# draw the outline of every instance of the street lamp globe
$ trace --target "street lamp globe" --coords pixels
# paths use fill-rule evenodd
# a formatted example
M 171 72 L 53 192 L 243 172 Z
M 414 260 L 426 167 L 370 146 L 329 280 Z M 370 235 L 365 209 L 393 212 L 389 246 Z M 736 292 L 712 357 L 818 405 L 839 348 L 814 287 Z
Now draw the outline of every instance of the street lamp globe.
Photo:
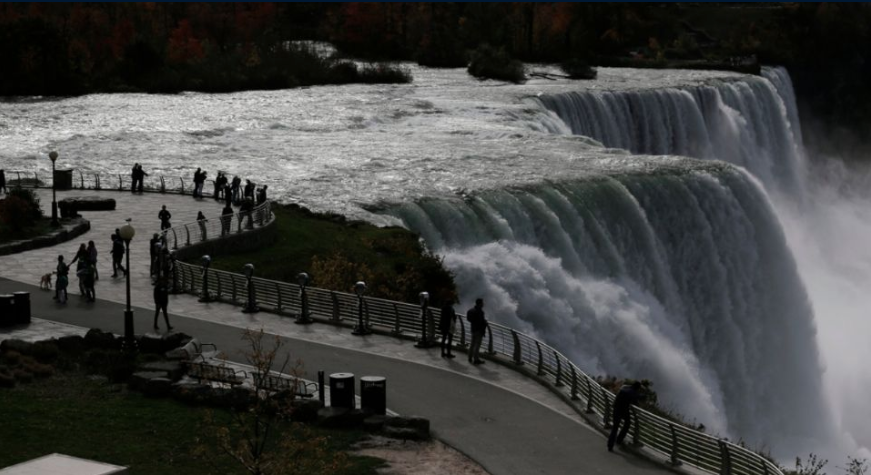
M 55 162 L 58 157 L 58 153 L 56 151 L 52 151 L 49 153 L 49 157 L 53 163 Z
M 362 297 L 366 290 L 366 286 L 365 282 L 361 281 L 359 281 L 355 284 L 354 289 L 355 293 L 360 297 Z
M 297 275 L 297 280 L 300 286 L 305 287 L 307 284 L 309 280 L 309 276 L 306 272 L 302 272 Z
M 135 229 L 130 223 L 128 219 L 127 224 L 123 225 L 119 230 L 119 234 L 121 238 L 125 241 L 131 241 L 135 235 Z

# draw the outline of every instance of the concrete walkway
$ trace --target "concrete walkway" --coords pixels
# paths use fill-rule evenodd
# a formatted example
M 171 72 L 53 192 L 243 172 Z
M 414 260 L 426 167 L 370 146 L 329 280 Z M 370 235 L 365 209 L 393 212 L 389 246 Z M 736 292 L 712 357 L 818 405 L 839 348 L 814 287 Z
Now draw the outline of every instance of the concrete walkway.
M 285 318 L 263 312 L 252 315 L 241 313 L 238 307 L 218 303 L 202 304 L 189 295 L 174 295 L 169 303 L 174 328 L 215 344 L 232 360 L 241 361 L 245 348 L 240 336 L 245 328 L 262 329 L 281 338 L 291 356 L 304 362 L 307 379 L 316 379 L 316 371 L 334 372 L 347 371 L 359 376 L 376 375 L 387 377 L 388 407 L 401 414 L 415 414 L 430 418 L 436 437 L 470 456 L 492 474 L 598 474 L 637 474 L 664 473 L 665 469 L 623 452 L 607 453 L 603 436 L 586 424 L 568 405 L 533 380 L 492 362 L 478 367 L 466 364 L 463 353 L 455 360 L 440 359 L 438 349 L 420 350 L 408 341 L 377 335 L 353 337 L 348 329 L 324 325 L 297 325 Z M 71 258 L 79 241 L 93 239 L 101 250 L 106 249 L 109 235 L 128 216 L 133 217 L 138 236 L 131 245 L 132 286 L 136 328 L 140 334 L 152 330 L 151 284 L 147 272 L 147 241 L 157 224 L 156 214 L 162 202 L 173 212 L 174 224 L 189 221 L 181 216 L 195 217 L 199 208 L 208 216 L 214 216 L 221 207 L 212 200 L 195 200 L 188 196 L 158 195 L 131 196 L 127 193 L 102 192 L 118 200 L 118 211 L 82 213 L 92 221 L 92 231 L 71 243 L 0 258 L 0 274 L 14 280 L 0 278 L 0 292 L 31 291 L 34 317 L 123 333 L 124 279 L 112 280 L 107 252 L 101 253 L 97 303 L 87 303 L 76 295 L 77 284 L 71 282 L 71 299 L 64 307 L 51 300 L 52 292 L 37 289 L 38 277 L 52 269 L 59 250 Z M 70 192 L 89 196 L 95 192 Z

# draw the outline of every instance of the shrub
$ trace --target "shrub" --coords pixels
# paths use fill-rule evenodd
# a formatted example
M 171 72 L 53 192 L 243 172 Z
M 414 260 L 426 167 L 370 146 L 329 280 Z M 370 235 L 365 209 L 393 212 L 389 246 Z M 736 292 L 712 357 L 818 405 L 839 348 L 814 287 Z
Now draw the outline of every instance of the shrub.
M 368 64 L 362 67 L 359 71 L 359 76 L 360 82 L 370 84 L 399 84 L 412 82 L 412 74 L 405 68 L 397 67 L 382 63 L 376 63 L 374 64 Z
M 9 195 L 6 199 L 0 201 L 0 223 L 14 230 L 19 230 L 23 228 L 32 227 L 38 218 L 34 218 L 35 214 L 31 205 L 26 201 L 18 197 Z
M 589 80 L 597 78 L 597 71 L 583 60 L 579 59 L 572 59 L 562 63 L 560 66 L 563 71 L 572 79 L 585 79 Z
M 522 63 L 510 57 L 503 47 L 497 50 L 484 43 L 476 49 L 471 55 L 471 59 L 468 69 L 469 74 L 480 79 L 494 79 L 518 83 L 522 83 L 525 79 L 524 68 Z

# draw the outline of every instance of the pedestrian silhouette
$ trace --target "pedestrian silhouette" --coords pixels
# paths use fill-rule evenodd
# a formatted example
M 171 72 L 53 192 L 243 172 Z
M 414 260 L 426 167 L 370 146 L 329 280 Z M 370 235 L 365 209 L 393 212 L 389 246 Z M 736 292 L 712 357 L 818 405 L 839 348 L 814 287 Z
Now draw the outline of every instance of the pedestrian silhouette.
M 172 227 L 171 226 L 170 221 L 171 217 L 171 213 L 166 209 L 166 205 L 163 205 L 161 210 L 158 215 L 158 217 L 161 222 L 161 231 Z
M 451 302 L 448 302 L 442 307 L 441 312 L 439 326 L 441 334 L 441 357 L 453 358 L 456 356 L 452 354 L 452 341 L 457 319 L 456 313 Z
M 3 193 L 8 194 L 8 189 L 7 191 L 5 172 L 3 169 L 0 169 L 0 190 L 4 191 L 3 192 Z
M 153 292 L 155 305 L 154 326 L 154 330 L 159 330 L 158 320 L 160 311 L 163 310 L 164 318 L 168 332 L 173 329 L 169 322 L 167 310 L 169 292 L 166 278 L 159 278 L 155 286 Z
M 613 451 L 614 443 L 622 444 L 628 432 L 630 425 L 631 407 L 639 402 L 641 395 L 641 384 L 638 380 L 629 385 L 623 385 L 617 395 L 614 402 L 612 426 L 607 445 L 609 451 Z M 621 423 L 623 423 L 622 429 L 620 429 Z
M 482 364 L 485 362 L 479 358 L 480 347 L 488 325 L 483 309 L 484 302 L 482 298 L 477 298 L 474 307 L 467 312 L 467 319 L 470 323 L 472 339 L 468 357 L 469 362 L 476 365 Z

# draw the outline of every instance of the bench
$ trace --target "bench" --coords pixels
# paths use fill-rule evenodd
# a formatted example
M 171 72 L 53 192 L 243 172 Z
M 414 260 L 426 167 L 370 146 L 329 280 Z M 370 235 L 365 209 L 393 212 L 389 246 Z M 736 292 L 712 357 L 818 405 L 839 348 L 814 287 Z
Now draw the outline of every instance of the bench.
M 314 393 L 317 389 L 317 384 L 313 383 L 308 383 L 300 379 L 293 377 L 284 377 L 280 375 L 269 374 L 253 373 L 254 383 L 257 388 L 274 392 L 287 391 L 292 391 L 295 396 L 306 398 L 314 397 Z
M 187 362 L 189 376 L 196 379 L 200 382 L 207 381 L 224 383 L 232 385 L 240 385 L 245 381 L 247 374 L 243 370 L 238 370 L 225 366 L 214 365 L 203 362 Z

